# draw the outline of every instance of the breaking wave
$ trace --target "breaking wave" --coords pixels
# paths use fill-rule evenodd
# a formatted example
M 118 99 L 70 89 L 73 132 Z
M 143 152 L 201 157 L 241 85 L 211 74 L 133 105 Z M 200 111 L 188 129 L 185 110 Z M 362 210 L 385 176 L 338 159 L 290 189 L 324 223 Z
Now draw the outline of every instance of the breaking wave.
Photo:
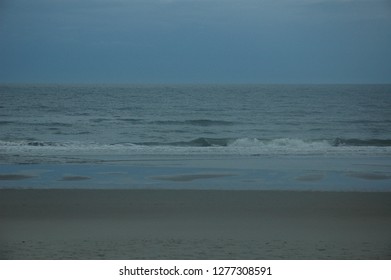
M 74 155 L 80 156 L 83 155 L 117 155 L 126 156 L 147 154 L 148 155 L 186 155 L 190 154 L 209 155 L 299 155 L 325 154 L 338 155 L 350 154 L 381 155 L 391 155 L 391 140 L 383 139 L 368 139 L 370 140 L 337 138 L 330 140 L 308 140 L 289 138 L 268 139 L 248 138 L 206 138 L 202 137 L 188 141 L 166 142 L 115 143 L 107 144 L 92 142 L 56 142 L 29 140 L 7 141 L 0 141 L 0 155 L 36 156 L 49 155 L 57 156 Z
M 153 146 L 169 146 L 202 147 L 214 147 L 219 146 L 224 147 L 228 146 L 243 147 L 272 145 L 276 147 L 286 147 L 290 146 L 292 147 L 309 146 L 313 147 L 320 146 L 324 147 L 325 146 L 344 147 L 351 146 L 362 147 L 366 146 L 371 147 L 391 147 L 391 140 L 373 139 L 366 140 L 356 139 L 350 139 L 336 138 L 332 140 L 308 140 L 289 138 L 268 139 L 250 138 L 211 138 L 201 137 L 189 141 L 169 142 L 170 143 L 162 142 L 145 142 L 133 143 L 138 145 Z

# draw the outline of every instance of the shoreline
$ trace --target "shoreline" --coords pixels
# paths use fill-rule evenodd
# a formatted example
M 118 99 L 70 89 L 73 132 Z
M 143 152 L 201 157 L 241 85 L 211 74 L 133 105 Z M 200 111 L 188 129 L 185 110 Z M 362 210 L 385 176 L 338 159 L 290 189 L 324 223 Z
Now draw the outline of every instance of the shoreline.
M 313 157 L 285 157 L 269 158 L 255 157 L 219 158 L 203 158 L 191 157 L 187 159 L 167 158 L 144 159 L 120 164 L 43 164 L 39 163 L 34 165 L 8 164 L 3 164 L 0 176 L 0 189 L 136 189 L 148 189 L 165 190 L 169 189 L 218 190 L 300 191 L 383 192 L 391 192 L 390 186 L 391 178 L 391 167 L 389 158 L 324 158 L 315 156 Z
M 363 192 L 340 192 L 213 190 L 110 190 L 0 189 L 0 259 L 391 259 L 391 193 Z

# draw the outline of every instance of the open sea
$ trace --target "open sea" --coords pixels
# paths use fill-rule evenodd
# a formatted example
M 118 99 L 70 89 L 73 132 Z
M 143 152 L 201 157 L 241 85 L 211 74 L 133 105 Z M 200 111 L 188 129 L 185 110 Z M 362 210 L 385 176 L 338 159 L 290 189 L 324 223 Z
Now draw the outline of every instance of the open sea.
M 156 188 L 317 190 L 350 191 L 391 191 L 391 85 L 0 85 L 0 188 Z

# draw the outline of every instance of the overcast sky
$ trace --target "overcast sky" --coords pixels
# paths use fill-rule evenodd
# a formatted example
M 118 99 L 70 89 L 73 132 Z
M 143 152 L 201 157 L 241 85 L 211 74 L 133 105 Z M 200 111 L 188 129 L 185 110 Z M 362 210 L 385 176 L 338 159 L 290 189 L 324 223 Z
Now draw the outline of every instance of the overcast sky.
M 0 0 L 0 82 L 51 83 L 391 83 L 391 0 L 179 0 Z

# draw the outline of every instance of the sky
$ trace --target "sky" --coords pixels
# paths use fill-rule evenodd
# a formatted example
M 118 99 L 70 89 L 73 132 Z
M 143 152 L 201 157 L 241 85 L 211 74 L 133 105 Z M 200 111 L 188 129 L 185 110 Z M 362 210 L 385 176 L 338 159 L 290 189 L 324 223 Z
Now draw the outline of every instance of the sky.
M 391 0 L 187 0 L 0 0 L 0 83 L 231 83 L 391 83 Z

